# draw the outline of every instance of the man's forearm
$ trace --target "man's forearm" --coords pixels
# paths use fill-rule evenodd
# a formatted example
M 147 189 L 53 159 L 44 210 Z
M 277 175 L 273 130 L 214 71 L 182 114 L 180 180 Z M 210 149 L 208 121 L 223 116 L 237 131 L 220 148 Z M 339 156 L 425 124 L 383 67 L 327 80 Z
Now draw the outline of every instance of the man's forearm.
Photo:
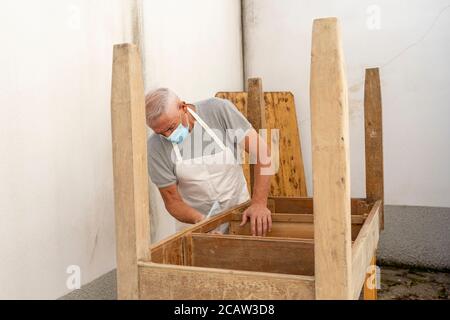
M 185 202 L 181 201 L 172 201 L 171 203 L 166 206 L 166 208 L 171 215 L 178 220 L 182 222 L 187 223 L 194 224 L 199 222 L 204 219 L 204 216 L 198 211 L 186 204 Z
M 268 148 L 265 142 L 258 136 L 258 148 L 257 162 L 254 167 L 254 182 L 252 200 L 252 204 L 259 204 L 267 206 L 267 199 L 269 194 L 270 188 L 270 184 L 273 173 L 271 169 L 272 167 L 270 150 Z
M 254 178 L 255 176 L 254 182 L 252 199 L 251 200 L 252 204 L 259 204 L 267 206 L 267 201 L 270 189 L 270 184 L 272 175 L 263 174 L 265 166 L 263 166 L 258 162 L 254 167 Z

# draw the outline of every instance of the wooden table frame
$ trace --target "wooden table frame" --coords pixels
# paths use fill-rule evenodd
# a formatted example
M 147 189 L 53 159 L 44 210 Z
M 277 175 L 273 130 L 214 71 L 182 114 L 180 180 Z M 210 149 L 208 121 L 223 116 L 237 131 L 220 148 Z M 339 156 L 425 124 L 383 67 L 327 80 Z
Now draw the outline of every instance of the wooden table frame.
M 117 254 L 118 299 L 358 299 L 364 286 L 365 299 L 376 299 L 376 290 L 365 280 L 374 278 L 367 269 L 375 263 L 375 254 L 383 221 L 383 169 L 380 84 L 378 69 L 366 69 L 365 98 L 365 115 L 366 199 L 351 199 L 349 172 L 348 102 L 339 24 L 336 18 L 314 20 L 313 33 L 311 71 L 311 110 L 314 198 L 269 197 L 269 207 L 273 214 L 273 230 L 267 237 L 250 237 L 248 227 L 238 227 L 242 212 L 248 207 L 249 203 L 242 204 L 174 235 L 150 247 L 150 236 L 146 134 L 144 92 L 140 58 L 136 46 L 128 44 L 114 46 L 112 96 L 112 128 Z M 223 223 L 230 223 L 230 234 L 218 235 L 207 233 Z

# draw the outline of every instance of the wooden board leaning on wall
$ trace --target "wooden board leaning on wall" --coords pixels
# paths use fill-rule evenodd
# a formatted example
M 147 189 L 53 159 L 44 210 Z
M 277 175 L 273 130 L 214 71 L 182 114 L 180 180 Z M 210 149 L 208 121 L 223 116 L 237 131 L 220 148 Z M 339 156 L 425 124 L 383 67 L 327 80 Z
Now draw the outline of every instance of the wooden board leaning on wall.
M 279 159 L 278 172 L 272 179 L 270 191 L 270 196 L 306 197 L 307 193 L 304 170 L 299 131 L 298 129 L 297 118 L 293 94 L 289 92 L 264 92 L 265 108 L 265 117 L 266 125 L 262 128 L 273 129 L 279 129 Z M 247 92 L 218 92 L 215 97 L 229 100 L 233 103 L 243 115 L 247 117 L 248 113 L 247 107 L 247 100 L 248 96 Z M 248 184 L 250 183 L 250 167 L 247 162 L 243 166 L 245 176 Z M 268 142 L 269 147 L 273 144 L 269 137 Z M 271 137 L 271 133 L 269 131 L 266 136 Z

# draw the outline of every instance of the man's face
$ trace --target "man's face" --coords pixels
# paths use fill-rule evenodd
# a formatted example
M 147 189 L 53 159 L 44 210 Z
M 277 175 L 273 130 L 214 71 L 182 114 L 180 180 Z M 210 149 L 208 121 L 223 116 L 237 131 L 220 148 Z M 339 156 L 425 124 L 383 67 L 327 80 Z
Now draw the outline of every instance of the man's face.
M 164 136 L 169 137 L 175 129 L 179 126 L 180 122 L 186 126 L 186 120 L 182 120 L 185 118 L 186 106 L 184 102 L 177 101 L 168 106 L 167 112 L 161 115 L 160 117 L 153 121 L 151 128 L 156 133 Z

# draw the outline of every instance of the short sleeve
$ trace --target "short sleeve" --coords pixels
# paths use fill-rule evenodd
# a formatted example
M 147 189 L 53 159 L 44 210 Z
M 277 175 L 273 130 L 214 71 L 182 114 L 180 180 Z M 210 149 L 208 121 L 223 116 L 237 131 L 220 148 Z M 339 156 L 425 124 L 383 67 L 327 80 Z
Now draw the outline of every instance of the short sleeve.
M 166 150 L 167 148 L 160 142 L 160 137 L 154 134 L 148 140 L 147 154 L 148 156 L 148 165 L 149 175 L 152 181 L 158 188 L 163 188 L 175 184 L 177 180 L 175 175 L 175 171 L 174 164 L 170 157 L 170 153 Z
M 252 129 L 252 125 L 250 123 L 245 117 L 237 108 L 233 103 L 228 100 L 224 99 L 219 99 L 221 102 L 216 110 L 219 114 L 219 120 L 227 131 L 228 135 L 232 134 L 236 140 L 237 143 L 240 143 L 244 137 L 248 134 L 249 130 Z

